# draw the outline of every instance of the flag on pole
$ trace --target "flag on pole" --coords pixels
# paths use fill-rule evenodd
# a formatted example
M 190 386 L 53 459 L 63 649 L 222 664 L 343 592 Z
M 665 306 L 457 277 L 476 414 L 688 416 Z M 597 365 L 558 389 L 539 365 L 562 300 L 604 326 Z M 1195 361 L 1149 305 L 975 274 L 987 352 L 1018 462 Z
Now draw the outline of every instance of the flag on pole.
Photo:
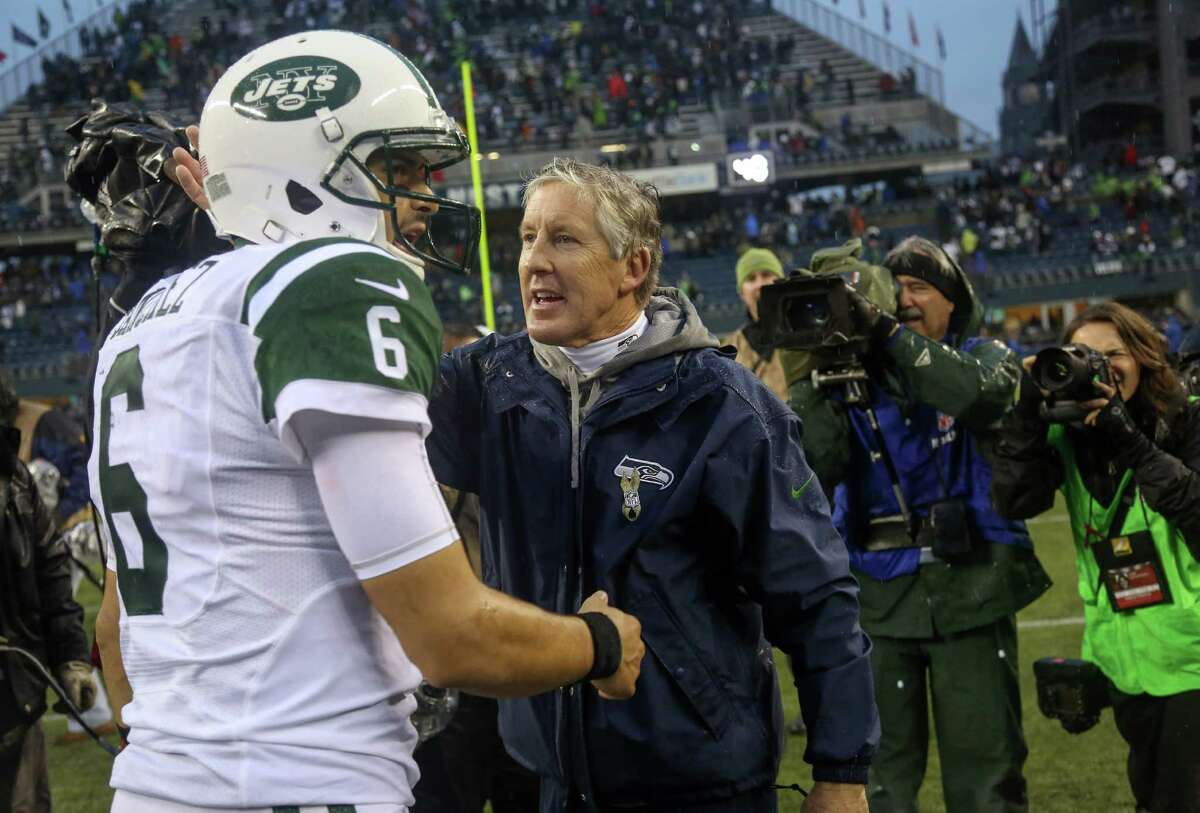
M 911 10 L 908 11 L 908 21 L 910 37 L 913 47 L 916 48 L 920 45 L 919 37 L 915 19 Z
M 51 25 L 49 20 L 39 7 L 37 18 L 40 36 L 43 39 L 47 39 L 50 33 Z
M 884 33 L 891 33 L 891 20 L 890 9 L 888 5 L 887 0 L 883 0 L 882 6 Z
M 70 0 L 62 0 L 62 5 L 67 17 L 68 22 L 74 23 L 74 17 L 73 10 L 70 4 Z
M 858 0 L 858 6 L 860 18 L 866 19 L 867 13 L 866 4 L 866 0 Z
M 943 61 L 946 59 L 947 55 L 946 43 L 940 24 L 936 28 L 936 36 L 939 58 Z
M 30 35 L 23 30 L 17 27 L 14 22 L 11 26 L 11 34 L 12 40 L 16 43 L 24 45 L 31 48 L 37 48 L 37 41 Z

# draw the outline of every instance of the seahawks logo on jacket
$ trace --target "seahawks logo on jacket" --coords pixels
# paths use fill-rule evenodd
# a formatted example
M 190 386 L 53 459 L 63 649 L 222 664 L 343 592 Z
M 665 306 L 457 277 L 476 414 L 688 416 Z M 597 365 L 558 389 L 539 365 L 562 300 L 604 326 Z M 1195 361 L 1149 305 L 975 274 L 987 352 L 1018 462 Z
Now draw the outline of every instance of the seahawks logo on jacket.
M 673 483 L 675 476 L 671 470 L 656 462 L 637 459 L 626 455 L 614 469 L 614 473 L 619 479 L 622 492 L 622 514 L 628 521 L 633 522 L 639 517 L 642 508 L 639 492 L 640 486 L 644 483 L 654 484 L 660 491 L 666 489 Z
M 628 475 L 636 471 L 642 484 L 649 483 L 656 485 L 659 490 L 665 490 L 673 483 L 675 476 L 671 470 L 656 462 L 637 459 L 626 455 L 614 470 L 614 474 L 620 478 Z

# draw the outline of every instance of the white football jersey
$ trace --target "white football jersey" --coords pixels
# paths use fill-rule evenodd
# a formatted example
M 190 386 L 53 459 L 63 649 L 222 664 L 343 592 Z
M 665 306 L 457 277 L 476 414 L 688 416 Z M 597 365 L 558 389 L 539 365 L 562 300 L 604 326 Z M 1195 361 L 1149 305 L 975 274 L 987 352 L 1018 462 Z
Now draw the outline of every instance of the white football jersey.
M 213 808 L 241 808 L 412 803 L 416 733 L 409 721 L 420 674 L 360 587 L 359 580 L 400 567 L 455 541 L 452 535 L 426 540 L 356 573 L 339 547 L 322 508 L 310 463 L 288 420 L 303 409 L 404 421 L 428 427 L 427 397 L 437 371 L 441 328 L 428 291 L 409 265 L 376 246 L 348 239 L 323 239 L 278 246 L 248 246 L 214 257 L 159 283 L 115 326 L 100 351 L 94 388 L 95 440 L 88 474 L 121 598 L 120 647 L 134 696 L 123 715 L 133 734 L 115 763 L 111 785 L 130 792 Z

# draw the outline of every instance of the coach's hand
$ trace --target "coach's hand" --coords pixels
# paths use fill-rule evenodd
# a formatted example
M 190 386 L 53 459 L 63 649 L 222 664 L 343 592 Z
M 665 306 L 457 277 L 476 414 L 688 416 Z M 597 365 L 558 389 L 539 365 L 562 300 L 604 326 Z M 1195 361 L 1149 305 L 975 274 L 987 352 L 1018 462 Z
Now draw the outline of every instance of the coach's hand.
M 173 166 L 167 172 L 168 177 L 172 177 L 199 208 L 206 210 L 210 209 L 210 204 L 202 184 L 202 175 L 199 160 L 192 152 L 177 146 L 172 153 Z M 198 153 L 199 143 L 199 128 L 195 125 L 191 125 L 185 129 L 194 151 Z
M 868 805 L 864 785 L 827 782 L 816 782 L 801 809 L 801 813 L 867 813 Z
M 636 618 L 609 605 L 607 593 L 597 590 L 579 608 L 579 613 L 599 613 L 609 618 L 617 628 L 621 642 L 621 662 L 616 672 L 608 677 L 591 681 L 592 685 L 596 688 L 602 698 L 611 700 L 628 699 L 634 695 L 645 650 L 641 637 L 641 624 Z

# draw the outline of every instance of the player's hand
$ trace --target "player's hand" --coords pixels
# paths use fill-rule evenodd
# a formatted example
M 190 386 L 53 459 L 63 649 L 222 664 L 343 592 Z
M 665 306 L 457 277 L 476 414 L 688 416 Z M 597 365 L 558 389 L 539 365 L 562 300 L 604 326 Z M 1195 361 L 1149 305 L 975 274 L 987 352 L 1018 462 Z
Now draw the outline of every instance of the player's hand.
M 199 161 L 192 152 L 177 146 L 172 153 L 173 166 L 168 170 L 168 176 L 174 179 L 199 208 L 207 210 L 211 207 L 202 184 L 202 175 Z M 190 125 L 185 129 L 194 151 L 198 152 L 199 144 L 199 130 L 197 125 Z
M 867 813 L 868 807 L 865 785 L 827 782 L 817 782 L 801 807 L 801 813 Z
M 97 692 L 97 688 L 91 665 L 82 661 L 69 661 L 58 666 L 56 670 L 56 677 L 73 705 L 82 712 L 91 709 L 95 702 Z
M 580 613 L 594 612 L 602 614 L 607 617 L 616 625 L 621 641 L 621 664 L 617 671 L 609 677 L 592 681 L 592 685 L 596 688 L 602 698 L 611 700 L 628 699 L 634 695 L 645 650 L 641 637 L 641 625 L 637 619 L 609 605 L 607 593 L 598 590 L 585 600 L 579 609 Z

